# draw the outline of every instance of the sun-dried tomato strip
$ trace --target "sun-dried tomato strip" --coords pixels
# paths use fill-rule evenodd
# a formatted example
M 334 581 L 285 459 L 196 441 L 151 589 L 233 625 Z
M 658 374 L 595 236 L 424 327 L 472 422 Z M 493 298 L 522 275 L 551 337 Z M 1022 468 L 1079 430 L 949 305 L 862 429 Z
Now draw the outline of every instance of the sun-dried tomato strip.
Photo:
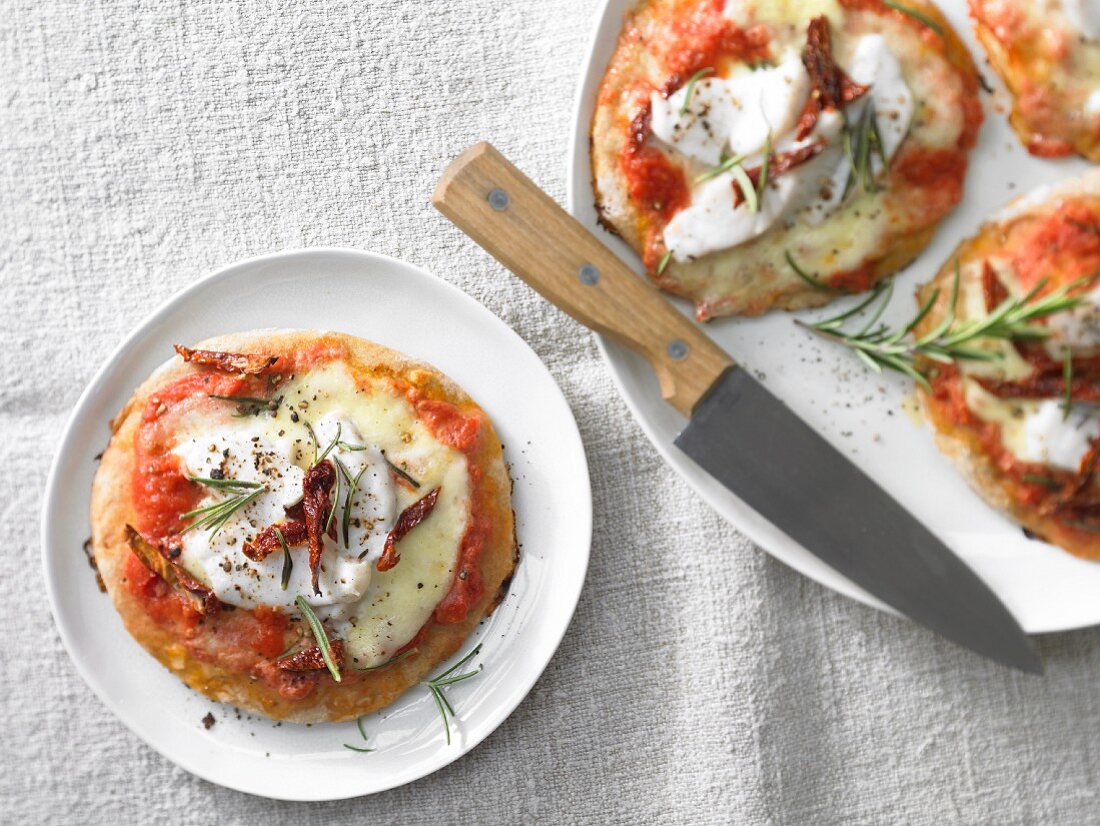
M 857 99 L 867 92 L 870 87 L 855 83 L 836 63 L 831 51 L 831 36 L 828 19 L 822 15 L 811 20 L 807 30 L 807 41 L 802 53 L 802 61 L 810 77 L 812 90 L 799 120 L 796 136 L 799 140 L 803 139 L 811 132 L 821 112 L 826 109 L 841 109 L 844 105 Z
M 1100 439 L 1093 439 L 1088 450 L 1082 459 L 1076 476 L 1070 488 L 1061 497 L 1067 504 L 1080 495 L 1090 483 L 1100 460 Z
M 1012 381 L 975 377 L 981 386 L 992 394 L 1002 398 L 1035 399 L 1063 398 L 1066 392 L 1063 361 L 1052 357 L 1040 343 L 1023 342 L 1016 345 L 1019 352 L 1035 369 L 1033 373 L 1024 379 Z M 1073 356 L 1070 395 L 1074 400 L 1089 402 L 1100 401 L 1100 355 Z
M 245 542 L 242 549 L 245 556 L 255 561 L 261 561 L 271 554 L 281 549 L 282 544 L 279 538 L 280 531 L 289 547 L 305 544 L 308 540 L 308 532 L 306 524 L 300 521 L 290 521 L 265 528 L 250 542 Z
M 983 264 L 982 284 L 986 310 L 992 311 L 1003 303 L 1009 296 L 1007 289 L 988 260 Z
M 320 648 L 317 646 L 313 646 L 283 658 L 276 661 L 276 665 L 280 670 L 299 672 L 326 670 L 327 666 Z M 344 657 L 344 643 L 338 639 L 330 639 L 330 651 L 333 661 L 339 666 L 343 665 Z
M 127 543 L 131 550 L 148 569 L 157 575 L 171 587 L 177 588 L 194 601 L 202 614 L 211 614 L 219 609 L 220 603 L 212 590 L 192 575 L 182 566 L 166 557 L 162 549 L 145 540 L 137 530 L 127 524 L 125 530 Z
M 1003 381 L 977 377 L 977 381 L 986 391 L 999 398 L 1022 399 L 1046 399 L 1063 398 L 1066 394 L 1064 378 L 1060 367 L 1055 371 L 1044 371 L 1019 381 Z M 1100 386 L 1095 378 L 1074 374 L 1070 384 L 1070 396 L 1074 401 L 1087 402 L 1100 402 Z
M 441 488 L 436 487 L 423 497 L 408 507 L 400 514 L 394 527 L 386 537 L 383 553 L 376 565 L 378 571 L 385 571 L 394 567 L 399 562 L 400 557 L 396 552 L 396 544 L 414 528 L 430 515 L 434 508 Z
M 771 155 L 768 160 L 768 179 L 772 180 L 814 157 L 824 150 L 826 146 L 825 142 L 819 140 L 798 148 Z M 760 166 L 745 170 L 754 187 L 759 187 L 759 182 L 763 167 Z M 735 207 L 745 200 L 743 191 L 738 183 L 734 181 L 733 186 Z
M 276 363 L 279 357 L 275 355 L 255 354 L 241 354 L 192 349 L 176 343 L 173 347 L 185 362 L 199 365 L 212 367 L 229 373 L 258 375 Z
M 330 507 L 329 494 L 336 480 L 336 471 L 332 462 L 326 459 L 308 470 L 303 481 L 303 508 L 309 548 L 309 564 L 313 589 L 315 594 L 321 594 L 318 582 L 319 568 L 323 547 L 324 526 Z

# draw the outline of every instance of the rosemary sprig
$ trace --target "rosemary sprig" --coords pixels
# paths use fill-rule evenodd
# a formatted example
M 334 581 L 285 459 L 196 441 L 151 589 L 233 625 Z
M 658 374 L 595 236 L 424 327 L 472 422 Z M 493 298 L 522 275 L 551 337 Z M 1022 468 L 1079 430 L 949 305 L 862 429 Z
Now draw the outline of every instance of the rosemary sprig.
M 658 265 L 656 272 L 658 276 L 662 274 L 670 263 L 672 256 L 672 250 L 668 249 L 662 257 Z
M 217 534 L 234 513 L 251 503 L 268 490 L 265 486 L 254 483 L 239 483 L 248 487 L 243 489 L 249 491 L 239 493 L 233 496 L 187 512 L 180 516 L 184 520 L 194 518 L 194 521 L 183 529 L 182 534 L 197 528 L 204 528 L 210 530 L 212 538 Z M 234 480 L 204 480 L 208 482 L 222 482 Z
M 418 652 L 418 649 L 414 647 L 405 651 L 378 665 L 360 668 L 353 667 L 353 670 L 360 672 L 369 672 L 383 669 L 392 665 Z
M 410 484 L 416 489 L 421 488 L 421 483 L 418 481 L 403 469 L 392 462 L 383 453 L 383 457 L 386 463 L 391 470 Z
M 361 747 L 345 743 L 344 747 L 355 752 L 366 753 L 372 752 L 376 749 L 371 748 Z M 357 728 L 364 742 L 367 742 L 368 738 L 363 726 L 361 717 L 356 719 Z
M 324 628 L 311 607 L 302 596 L 298 595 L 294 601 L 309 625 L 327 668 L 335 681 L 340 682 L 342 678 L 339 669 L 332 656 L 331 646 Z
M 318 457 L 320 450 L 320 445 L 319 440 L 311 424 L 307 421 L 303 422 L 303 423 L 312 442 L 314 451 L 314 457 L 310 467 L 316 466 L 319 462 Z
M 276 526 L 275 531 L 284 554 L 284 558 L 281 579 L 281 587 L 283 591 L 287 590 L 291 576 L 293 567 L 293 563 L 289 546 L 281 529 Z
M 714 72 L 714 69 L 708 67 L 698 71 L 687 81 L 685 96 L 678 113 L 681 118 L 687 113 L 697 82 L 703 77 Z
M 786 250 L 784 253 L 787 263 L 799 278 L 819 290 L 831 292 L 840 292 L 840 290 L 825 283 L 815 276 L 811 275 L 796 263 L 790 251 Z
M 455 712 L 444 693 L 443 689 L 476 676 L 480 673 L 484 666 L 479 666 L 476 670 L 461 674 L 454 674 L 479 654 L 482 646 L 479 644 L 456 664 L 435 678 L 422 683 L 430 692 L 434 700 L 444 722 L 447 746 L 451 744 L 451 736 L 448 715 L 452 718 L 456 716 Z
M 938 35 L 942 37 L 944 33 L 942 28 L 938 22 L 928 15 L 916 9 L 903 5 L 892 0 L 883 0 L 883 5 L 908 16 L 922 23 L 932 30 Z
M 766 186 L 768 182 L 770 159 L 773 152 L 773 145 L 770 131 L 766 137 L 763 158 L 758 179 L 757 190 L 758 200 L 762 200 L 764 195 Z
M 955 262 L 955 275 L 947 312 L 941 322 L 924 336 L 913 338 L 909 335 L 932 309 L 940 294 L 939 288 L 935 289 L 913 319 L 903 328 L 894 330 L 878 322 L 892 296 L 892 282 L 876 287 L 870 296 L 854 308 L 830 319 L 812 324 L 797 322 L 811 331 L 849 347 L 866 365 L 877 372 L 889 369 L 908 375 L 924 387 L 930 389 L 927 376 L 918 365 L 918 359 L 942 363 L 997 360 L 1001 354 L 973 347 L 980 339 L 997 339 L 1009 341 L 1032 341 L 1044 339 L 1050 334 L 1048 328 L 1032 323 L 1039 319 L 1072 309 L 1080 305 L 1084 299 L 1069 293 L 1091 279 L 1082 279 L 1057 289 L 1042 298 L 1037 296 L 1046 285 L 1043 281 L 1023 297 L 1008 297 L 985 317 L 955 323 L 960 277 L 959 263 Z M 854 333 L 841 328 L 845 321 L 873 305 L 882 296 L 886 297 L 872 311 L 871 317 Z
M 745 155 L 737 155 L 722 159 L 719 165 L 697 176 L 694 180 L 694 184 L 698 184 L 716 177 L 724 173 L 741 164 L 745 159 Z
M 214 489 L 239 491 L 246 490 L 255 490 L 264 487 L 263 483 L 251 482 L 243 480 L 228 479 L 222 478 L 218 479 L 205 477 L 188 476 L 189 481 L 203 485 Z

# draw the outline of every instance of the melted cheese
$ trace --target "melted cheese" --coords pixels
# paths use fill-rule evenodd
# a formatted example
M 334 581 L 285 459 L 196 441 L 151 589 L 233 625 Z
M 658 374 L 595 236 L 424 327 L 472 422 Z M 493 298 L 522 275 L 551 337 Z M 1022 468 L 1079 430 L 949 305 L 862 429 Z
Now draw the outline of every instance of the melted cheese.
M 1100 419 L 1086 411 L 1074 407 L 1066 418 L 1061 400 L 1044 400 L 1040 401 L 1003 399 L 990 394 L 973 381 L 967 380 L 964 393 L 967 406 L 984 421 L 1000 424 L 1003 446 L 1020 461 L 1048 465 L 1070 471 L 1076 471 L 1094 439 L 1100 436 Z
M 1077 409 L 1071 410 L 1069 417 L 1065 416 L 1062 403 L 1057 400 L 1044 400 L 1036 405 L 1034 410 L 1025 417 L 1022 428 L 1023 432 L 1022 450 L 1017 454 L 1026 461 L 1046 464 L 1076 472 L 1091 443 L 1100 435 L 1100 420 Z
M 800 221 L 813 225 L 821 223 L 842 204 L 852 167 L 841 141 L 845 120 L 857 122 L 867 106 L 873 106 L 875 122 L 888 159 L 896 152 L 908 132 L 915 108 L 913 96 L 904 78 L 900 64 L 881 35 L 865 35 L 856 42 L 849 72 L 855 81 L 872 87 L 868 93 L 847 108 L 846 114 L 823 112 L 809 137 L 797 142 L 792 134 L 810 89 L 809 78 L 796 52 L 788 51 L 779 67 L 738 74 L 729 79 L 707 78 L 698 81 L 689 100 L 685 86 L 667 99 L 654 91 L 651 99 L 653 135 L 690 158 L 713 168 L 726 155 L 743 157 L 743 168 L 761 167 L 766 143 L 772 135 L 776 153 L 791 151 L 817 141 L 825 142 L 826 150 L 772 180 L 760 195 L 759 210 L 753 211 L 745 200 L 735 204 L 735 179 L 730 171 L 695 184 L 690 205 L 675 215 L 664 230 L 664 242 L 676 260 L 682 262 L 741 245 L 762 235 L 778 223 Z M 876 173 L 881 171 L 881 161 L 873 156 L 870 161 Z
M 743 29 L 759 23 L 789 23 L 793 20 L 806 20 L 823 15 L 835 23 L 842 18 L 843 12 L 837 0 L 731 0 L 725 4 L 724 15 Z
M 810 79 L 797 52 L 789 50 L 778 67 L 741 71 L 727 79 L 707 77 L 698 80 L 691 89 L 689 83 L 667 98 L 655 90 L 651 95 L 652 118 L 651 125 L 653 134 L 681 152 L 710 166 L 718 166 L 724 154 L 751 156 L 762 152 L 770 135 L 782 135 L 794 129 L 810 91 Z
M 185 533 L 181 563 L 226 602 L 248 608 L 263 604 L 294 611 L 294 598 L 301 594 L 347 643 L 349 658 L 360 668 L 385 662 L 418 633 L 452 584 L 458 549 L 469 519 L 470 487 L 465 455 L 435 440 L 405 399 L 357 388 L 344 366 L 334 363 L 296 377 L 279 389 L 284 399 L 277 413 L 233 419 L 228 413 L 208 420 L 188 420 L 175 449 L 190 474 L 208 477 L 216 468 L 227 478 L 265 483 L 268 491 L 235 514 L 215 536 L 202 528 Z M 330 455 L 342 462 L 353 478 L 363 472 L 351 504 L 348 548 L 326 537 L 320 578 L 321 595 L 312 594 L 306 546 L 292 548 L 293 569 L 288 589 L 281 590 L 283 552 L 276 552 L 259 564 L 246 558 L 240 548 L 262 528 L 286 520 L 284 508 L 301 499 L 302 477 L 314 458 L 314 444 L 304 424 L 310 422 L 323 449 L 340 432 L 341 441 L 364 450 L 338 446 Z M 400 562 L 388 572 L 378 572 L 374 565 L 399 512 L 438 485 L 441 494 L 431 515 L 399 543 Z M 404 467 L 422 484 L 416 492 L 396 484 L 384 458 Z M 334 521 L 342 528 L 346 483 L 342 483 Z M 226 491 L 211 490 L 202 505 L 226 497 Z
M 1034 368 L 1011 343 L 1002 339 L 983 337 L 967 343 L 967 348 L 987 353 L 992 357 L 988 360 L 970 360 L 959 362 L 962 371 L 967 375 L 1011 381 L 1019 381 L 1031 375 Z M 959 323 L 984 318 L 988 313 L 981 274 L 984 266 L 984 260 L 968 261 L 960 270 L 960 292 L 956 308 L 956 318 Z M 997 269 L 1000 280 L 1011 293 L 1019 294 L 1019 285 L 1011 269 L 990 261 Z
M 1100 286 L 1083 295 L 1085 301 L 1077 307 L 1051 316 L 1046 321 L 1047 326 L 1051 332 L 1046 344 L 1051 355 L 1057 358 L 1063 358 L 1069 348 L 1078 353 L 1082 351 L 1093 351 L 1100 347 Z

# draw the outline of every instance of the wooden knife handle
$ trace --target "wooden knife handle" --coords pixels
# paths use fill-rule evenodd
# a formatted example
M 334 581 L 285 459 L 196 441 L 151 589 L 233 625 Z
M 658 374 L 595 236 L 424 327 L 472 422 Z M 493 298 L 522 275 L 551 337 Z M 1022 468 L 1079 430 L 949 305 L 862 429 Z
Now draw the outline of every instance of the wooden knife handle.
M 735 362 L 691 321 L 674 307 L 488 143 L 481 142 L 463 153 L 444 172 L 431 199 L 434 206 L 490 253 L 551 302 L 589 328 L 635 349 L 649 361 L 658 377 L 663 397 L 686 416 L 721 375 Z

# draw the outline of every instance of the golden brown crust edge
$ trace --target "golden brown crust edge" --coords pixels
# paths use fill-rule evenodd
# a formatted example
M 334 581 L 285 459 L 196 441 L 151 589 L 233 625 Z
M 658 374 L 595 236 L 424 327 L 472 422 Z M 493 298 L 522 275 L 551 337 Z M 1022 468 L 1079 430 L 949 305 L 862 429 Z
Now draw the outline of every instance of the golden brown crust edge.
M 463 622 L 451 625 L 433 623 L 413 656 L 367 676 L 355 686 L 342 686 L 325 679 L 302 701 L 288 701 L 265 683 L 193 657 L 177 639 L 151 619 L 123 582 L 123 565 L 130 551 L 125 539 L 125 524 L 135 521 L 130 482 L 133 469 L 133 441 L 146 400 L 156 390 L 194 370 L 176 358 L 168 366 L 157 371 L 139 387 L 112 424 L 113 434 L 93 481 L 91 512 L 93 549 L 102 578 L 126 628 L 139 644 L 193 689 L 211 699 L 263 714 L 274 719 L 296 722 L 339 721 L 353 719 L 391 704 L 406 690 L 423 680 L 438 664 L 451 656 L 484 618 L 496 607 L 518 559 L 513 512 L 511 508 L 511 481 L 503 457 L 502 446 L 487 416 L 475 461 L 482 467 L 487 498 L 492 502 L 493 530 L 481 554 L 482 594 Z M 420 383 L 426 380 L 441 388 L 446 398 L 468 411 L 481 409 L 456 383 L 432 367 L 384 347 L 344 334 L 297 331 L 260 331 L 219 336 L 200 343 L 201 347 L 232 352 L 259 352 L 304 349 L 322 339 L 345 344 L 351 359 L 366 364 L 386 364 L 402 377 L 419 370 Z

